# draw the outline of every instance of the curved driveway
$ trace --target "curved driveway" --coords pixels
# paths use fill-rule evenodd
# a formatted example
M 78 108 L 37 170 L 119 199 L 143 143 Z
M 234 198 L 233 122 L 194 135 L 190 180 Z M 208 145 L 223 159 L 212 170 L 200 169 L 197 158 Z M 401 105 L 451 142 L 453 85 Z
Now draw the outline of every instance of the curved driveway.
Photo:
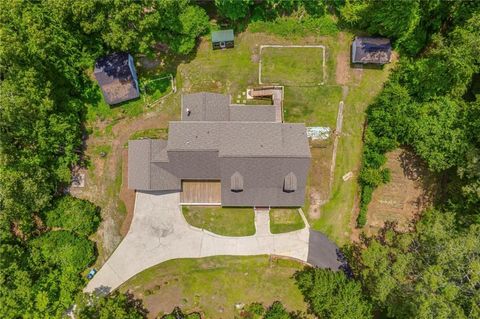
M 269 232 L 269 222 L 268 213 L 255 213 L 256 235 L 244 237 L 229 237 L 217 235 L 210 232 L 193 227 L 186 222 L 181 211 L 179 193 L 158 192 L 154 193 L 137 192 L 133 220 L 129 231 L 121 243 L 96 275 L 88 284 L 84 291 L 91 292 L 108 293 L 141 271 L 168 260 L 180 258 L 197 258 L 218 255 L 260 255 L 264 254 L 284 256 L 293 258 L 327 268 L 337 269 L 341 266 L 336 256 L 337 250 L 335 245 L 327 240 L 325 236 L 315 232 L 315 240 L 310 240 L 312 233 L 307 226 L 300 230 L 287 233 L 274 235 Z M 323 247 L 312 247 L 312 242 Z M 318 235 L 322 236 L 319 242 Z

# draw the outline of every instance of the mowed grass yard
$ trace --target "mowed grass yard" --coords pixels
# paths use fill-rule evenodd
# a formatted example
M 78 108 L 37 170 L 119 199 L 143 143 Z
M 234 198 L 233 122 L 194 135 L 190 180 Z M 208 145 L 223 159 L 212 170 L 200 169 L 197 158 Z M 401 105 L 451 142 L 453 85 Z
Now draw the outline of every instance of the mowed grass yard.
M 209 207 L 195 206 L 182 206 L 182 212 L 187 222 L 193 226 L 210 231 L 217 234 L 227 236 L 249 236 L 255 234 L 254 212 L 252 208 L 239 208 L 217 207 L 213 206 Z
M 316 87 L 285 87 L 284 98 L 284 118 L 286 122 L 297 122 L 304 123 L 308 126 L 316 126 L 329 127 L 333 130 L 336 125 L 336 121 L 338 110 L 338 105 L 342 98 L 342 88 L 338 86 L 320 86 Z
M 271 209 L 269 213 L 270 217 L 270 232 L 273 234 L 284 233 L 293 231 L 301 229 L 305 227 L 305 225 L 297 209 L 274 208 L 276 209 Z
M 324 83 L 323 56 L 324 48 L 306 47 L 302 48 L 294 47 L 263 47 L 261 55 L 261 77 L 262 83 L 269 84 L 275 84 L 292 86 L 315 85 L 320 85 Z
M 215 319 L 226 318 L 236 318 L 239 314 L 234 305 L 241 303 L 247 305 L 253 302 L 260 302 L 267 306 L 280 299 L 289 311 L 306 311 L 306 304 L 292 277 L 296 271 L 303 269 L 303 265 L 296 261 L 284 259 L 271 258 L 264 256 L 235 257 L 231 256 L 218 256 L 198 259 L 182 259 L 167 261 L 142 272 L 129 280 L 120 287 L 120 291 L 131 291 L 135 296 L 143 299 L 144 305 L 149 311 L 148 318 L 155 318 L 159 314 L 171 312 L 175 306 L 180 306 L 184 312 L 199 311 L 203 313 L 203 318 Z
M 362 139 L 363 127 L 365 119 L 365 110 L 382 88 L 384 83 L 387 79 L 393 64 L 385 66 L 383 69 L 366 69 L 358 70 L 358 85 L 349 85 L 349 92 L 346 98 L 343 116 L 343 125 L 342 134 L 339 139 L 337 151 L 337 156 L 332 189 L 329 201 L 321 207 L 320 218 L 312 223 L 313 228 L 326 233 L 329 237 L 340 245 L 346 244 L 351 240 L 350 236 L 355 226 L 355 218 L 354 214 L 359 193 L 359 187 L 357 181 L 361 161 L 363 145 Z M 343 181 L 342 176 L 350 171 L 354 172 L 354 177 L 347 181 Z

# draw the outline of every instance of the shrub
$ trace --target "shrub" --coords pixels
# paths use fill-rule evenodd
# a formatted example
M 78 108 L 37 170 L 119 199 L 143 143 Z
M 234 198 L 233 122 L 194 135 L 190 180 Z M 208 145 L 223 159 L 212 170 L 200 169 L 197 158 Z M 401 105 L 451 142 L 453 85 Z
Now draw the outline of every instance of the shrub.
M 249 24 L 249 30 L 252 32 L 264 32 L 286 37 L 290 36 L 323 35 L 332 35 L 337 33 L 338 31 L 337 25 L 331 16 L 313 17 L 308 16 L 307 18 L 301 19 L 294 17 L 283 17 L 277 18 L 273 21 L 255 21 Z
M 347 278 L 345 274 L 341 271 L 332 271 L 327 269 L 313 268 L 308 268 L 295 274 L 295 278 L 298 286 L 309 306 L 311 312 L 320 318 L 340 319 L 354 319 L 371 318 L 371 306 L 364 296 L 360 282 Z
M 365 206 L 361 206 L 359 214 L 357 218 L 357 227 L 360 228 L 364 227 L 366 225 L 367 219 L 366 214 L 367 216 L 367 210 L 368 206 L 366 204 Z
M 249 314 L 260 316 L 264 314 L 265 310 L 262 304 L 257 302 L 255 302 L 251 304 L 246 309 Z
M 56 265 L 64 269 L 68 268 L 78 272 L 82 271 L 84 269 L 95 260 L 94 246 L 92 242 L 85 238 L 77 236 L 67 231 L 51 231 L 33 239 L 29 242 L 32 258 L 36 264 L 41 265 L 45 263 L 52 265 Z
M 66 230 L 71 231 L 83 236 L 87 236 L 96 231 L 100 221 L 100 215 L 99 208 L 90 202 L 67 195 L 62 197 L 55 202 L 52 209 L 44 213 L 46 225 L 50 227 L 58 227 Z

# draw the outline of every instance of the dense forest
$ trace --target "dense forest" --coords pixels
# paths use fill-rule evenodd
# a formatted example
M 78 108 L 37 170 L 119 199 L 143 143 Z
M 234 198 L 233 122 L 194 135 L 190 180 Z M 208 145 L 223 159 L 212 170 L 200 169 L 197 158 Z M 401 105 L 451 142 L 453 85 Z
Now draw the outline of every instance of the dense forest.
M 362 170 L 359 180 L 361 187 L 361 207 L 358 224 L 363 225 L 373 189 L 389 180 L 389 173 L 383 166 L 386 160 L 385 153 L 400 146 L 409 147 L 424 160 L 431 172 L 439 177 L 441 193 L 432 209 L 425 212 L 412 233 L 399 233 L 390 222 L 376 237 L 363 237 L 360 243 L 345 248 L 353 276 L 316 269 L 306 269 L 295 277 L 312 313 L 321 318 L 370 318 L 376 315 L 392 318 L 480 318 L 480 1 L 405 0 L 399 1 L 359 0 L 215 0 L 215 10 L 209 14 L 240 29 L 256 21 L 276 21 L 300 11 L 298 24 L 325 26 L 323 18 L 326 14 L 335 14 L 337 27 L 390 37 L 400 55 L 400 60 L 381 93 L 368 109 Z M 79 318 L 143 318 L 144 312 L 139 302 L 126 295 L 114 294 L 108 297 L 83 296 L 80 292 L 86 281 L 81 274 L 96 258 L 95 246 L 87 237 L 95 232 L 100 222 L 100 209 L 90 203 L 64 194 L 71 178 L 71 169 L 82 160 L 82 139 L 87 103 L 95 98 L 94 85 L 86 72 L 98 57 L 119 50 L 150 55 L 159 43 L 181 57 L 195 50 L 198 37 L 211 28 L 204 2 L 159 0 L 126 1 L 110 0 L 62 0 L 20 1 L 0 0 L 0 311 L 3 318 L 59 318 L 74 304 Z M 297 318 L 299 314 L 287 312 L 279 302 L 266 306 L 254 304 L 249 307 L 252 318 Z M 196 314 L 184 315 L 177 309 L 176 318 L 195 318 Z

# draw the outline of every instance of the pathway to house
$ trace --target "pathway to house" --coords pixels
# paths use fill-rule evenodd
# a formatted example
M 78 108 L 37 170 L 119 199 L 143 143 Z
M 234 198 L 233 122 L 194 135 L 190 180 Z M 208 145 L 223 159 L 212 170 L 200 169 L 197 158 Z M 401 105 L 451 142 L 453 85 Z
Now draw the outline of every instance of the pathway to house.
M 187 223 L 183 216 L 179 205 L 180 197 L 179 192 L 158 192 L 152 193 L 137 192 L 133 219 L 129 232 L 114 252 L 96 275 L 88 284 L 84 291 L 89 292 L 107 293 L 115 289 L 134 275 L 150 267 L 168 260 L 182 258 L 197 258 L 218 255 L 259 255 L 266 254 L 284 256 L 297 259 L 324 268 L 338 269 L 341 265 L 337 257 L 338 248 L 321 234 L 311 230 L 307 227 L 301 230 L 282 234 L 271 234 L 268 227 L 269 223 L 268 214 L 257 216 L 255 220 L 257 231 L 256 235 L 244 237 L 226 237 L 193 227 Z

